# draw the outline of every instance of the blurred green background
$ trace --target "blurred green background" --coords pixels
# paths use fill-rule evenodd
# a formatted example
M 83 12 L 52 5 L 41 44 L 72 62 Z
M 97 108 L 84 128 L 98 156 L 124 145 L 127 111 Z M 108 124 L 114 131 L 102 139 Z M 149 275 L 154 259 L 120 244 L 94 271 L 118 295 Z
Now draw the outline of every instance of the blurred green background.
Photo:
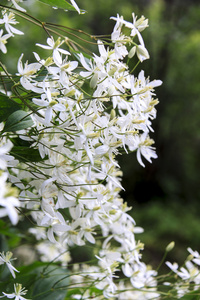
M 157 118 L 152 125 L 155 131 L 152 135 L 155 141 L 158 157 L 152 164 L 146 163 L 146 167 L 142 168 L 136 160 L 135 154 L 120 156 L 119 160 L 124 174 L 123 185 L 126 190 L 121 196 L 133 207 L 132 214 L 138 225 L 144 228 L 145 232 L 137 237 L 145 243 L 144 260 L 156 267 L 160 261 L 168 243 L 174 240 L 176 244 L 175 249 L 170 253 L 168 258 L 182 263 L 187 254 L 186 250 L 188 246 L 200 252 L 200 184 L 199 180 L 200 158 L 200 53 L 200 1 L 187 0 L 77 0 L 77 4 L 88 12 L 84 15 L 79 15 L 73 12 L 65 13 L 60 10 L 58 14 L 46 5 L 34 5 L 35 1 L 28 0 L 26 4 L 38 18 L 86 31 L 93 35 L 100 34 L 111 34 L 114 23 L 109 16 L 123 15 L 126 20 L 132 21 L 131 13 L 135 12 L 138 17 L 142 15 L 149 19 L 149 27 L 143 33 L 144 41 L 152 59 L 142 62 L 138 70 L 142 68 L 151 79 L 159 79 L 163 80 L 163 85 L 156 90 L 160 103 L 157 107 L 158 113 Z M 10 69 L 15 68 L 17 59 L 21 53 L 25 51 L 25 57 L 31 60 L 33 50 L 39 52 L 38 47 L 34 46 L 35 41 L 45 44 L 46 37 L 45 32 L 35 26 L 31 26 L 32 33 L 29 40 L 22 37 L 17 38 L 12 47 L 13 59 L 9 61 Z M 30 33 L 30 28 L 23 26 L 23 21 L 20 28 Z

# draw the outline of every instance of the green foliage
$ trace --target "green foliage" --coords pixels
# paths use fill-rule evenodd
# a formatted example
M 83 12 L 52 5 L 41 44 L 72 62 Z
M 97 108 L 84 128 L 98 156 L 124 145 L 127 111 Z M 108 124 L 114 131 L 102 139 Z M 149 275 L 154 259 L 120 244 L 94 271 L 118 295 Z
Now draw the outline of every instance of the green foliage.
M 75 8 L 66 1 L 64 0 L 36 0 L 38 1 L 48 5 L 53 6 L 51 7 L 61 8 L 65 10 L 70 10 L 75 11 Z
M 183 300 L 195 300 L 199 299 L 200 289 L 199 289 L 195 291 L 193 291 L 182 297 L 180 298 Z
M 9 97 L 4 94 L 0 92 L 0 122 L 4 121 L 8 118 L 10 114 L 20 109 L 20 107 L 16 102 L 12 101 Z
M 103 294 L 102 291 L 93 286 L 89 286 L 89 287 L 84 288 L 86 289 L 81 289 L 82 291 L 82 295 L 87 289 L 87 293 L 88 291 L 90 298 L 88 299 L 92 299 L 97 296 L 101 296 Z M 66 296 L 64 300 L 74 300 L 75 298 L 74 299 L 73 295 L 80 294 L 80 288 L 74 288 L 68 291 Z
M 17 159 L 21 162 L 30 162 L 28 161 L 34 162 L 38 162 L 43 160 L 41 157 L 39 152 L 38 149 L 33 148 L 32 146 L 32 142 L 23 140 L 18 137 L 14 137 L 16 138 L 11 138 L 11 140 L 14 146 L 12 148 L 10 153 Z
M 20 243 L 22 239 L 22 235 L 17 228 L 10 228 L 4 221 L 0 220 L 0 243 L 1 247 L 0 248 L 0 252 L 4 251 L 9 248 L 13 248 L 17 247 Z
M 21 283 L 28 290 L 27 297 L 36 300 L 53 300 L 57 299 L 59 300 L 63 300 L 67 292 L 67 287 L 69 284 L 69 272 L 57 265 L 52 263 L 49 264 L 35 261 L 33 264 L 19 268 L 20 273 L 17 276 L 17 281 Z M 10 278 L 10 275 L 4 278 L 4 282 L 0 284 L 0 290 L 3 290 L 10 294 L 13 290 L 13 284 L 17 282 L 15 279 Z
M 39 272 L 40 276 L 36 282 L 35 282 L 33 291 L 32 298 L 36 300 L 47 300 L 56 299 L 61 300 L 65 297 L 67 288 L 69 284 L 69 276 L 68 272 L 60 267 L 55 266 L 51 265 L 46 265 L 47 267 L 44 272 L 44 266 L 37 268 L 37 272 Z
M 32 126 L 33 124 L 33 122 L 30 116 L 30 114 L 22 110 L 18 110 L 10 114 L 5 123 L 3 131 L 6 132 L 14 132 L 20 130 L 25 129 Z

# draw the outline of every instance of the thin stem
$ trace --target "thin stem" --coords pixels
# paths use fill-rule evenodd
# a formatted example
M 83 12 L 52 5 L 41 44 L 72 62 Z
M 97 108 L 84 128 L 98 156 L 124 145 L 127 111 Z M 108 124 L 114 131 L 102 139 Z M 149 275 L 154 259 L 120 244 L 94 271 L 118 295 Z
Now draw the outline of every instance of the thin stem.
M 165 251 L 165 252 L 161 261 L 156 270 L 158 273 L 158 271 L 165 260 L 167 255 L 168 251 Z

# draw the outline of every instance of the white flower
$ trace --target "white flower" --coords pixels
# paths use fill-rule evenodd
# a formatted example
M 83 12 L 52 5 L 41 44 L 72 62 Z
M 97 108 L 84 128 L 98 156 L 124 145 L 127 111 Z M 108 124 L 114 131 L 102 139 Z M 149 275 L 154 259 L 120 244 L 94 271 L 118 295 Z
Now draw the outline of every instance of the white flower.
M 6 170 L 5 169 L 7 168 L 8 162 L 13 160 L 14 158 L 13 156 L 9 155 L 8 154 L 8 153 L 11 149 L 13 145 L 11 141 L 10 140 L 6 141 L 3 138 L 0 143 L 0 169 Z
M 155 142 L 151 139 L 150 139 L 146 133 L 144 133 L 140 136 L 138 135 L 133 138 L 135 142 L 135 145 L 131 146 L 130 144 L 129 146 L 130 150 L 134 151 L 135 150 L 137 149 L 137 155 L 136 153 L 137 159 L 138 161 L 141 166 L 145 167 L 145 166 L 142 160 L 141 156 L 144 156 L 146 160 L 147 160 L 151 163 L 152 162 L 151 159 L 153 158 L 157 158 L 157 155 L 155 151 L 154 147 L 150 146 Z
M 134 267 L 134 272 L 130 280 L 134 288 L 143 290 L 144 288 L 144 295 L 147 291 L 148 294 L 148 288 L 149 290 L 150 291 L 155 292 L 155 295 L 153 292 L 152 294 L 152 298 L 149 299 L 154 299 L 160 295 L 157 293 L 156 293 L 156 289 L 157 282 L 155 278 L 155 277 L 157 274 L 158 273 L 154 270 L 148 269 L 146 265 L 143 263 L 139 263 L 141 264 L 136 264 L 132 267 Z M 146 286 L 147 290 L 145 292 L 145 288 Z M 143 291 L 141 291 L 141 294 L 143 294 Z
M 10 258 L 12 257 L 12 254 L 13 256 L 12 252 L 8 252 L 10 251 L 6 252 L 6 254 L 3 253 L 5 252 L 0 253 L 0 265 L 5 263 L 7 266 L 10 272 L 15 279 L 16 277 L 15 272 L 20 272 L 12 265 L 11 260 L 15 260 Z
M 192 261 L 193 261 L 195 264 L 200 265 L 200 254 L 196 251 L 194 251 L 190 248 L 187 249 L 193 257 Z
M 146 48 L 145 49 L 144 45 L 140 45 L 136 46 L 136 52 L 139 60 L 142 62 L 150 57 L 148 52 Z
M 173 272 L 177 273 L 178 267 L 179 267 L 177 263 L 175 261 L 172 265 L 172 263 L 167 261 L 166 264 Z
M 53 50 L 53 57 L 54 61 L 59 61 L 60 63 L 60 57 L 59 52 L 66 55 L 70 55 L 70 53 L 66 50 L 59 48 L 64 42 L 64 41 L 65 40 L 61 41 L 61 38 L 58 38 L 55 42 L 53 37 L 49 38 L 47 38 L 47 42 L 48 46 L 46 45 L 39 44 L 37 43 L 36 45 L 44 49 L 51 50 Z
M 198 268 L 190 261 L 186 261 L 185 265 L 186 267 L 187 268 L 181 267 L 179 272 L 176 273 L 184 280 L 190 280 L 192 282 L 193 280 L 196 284 L 200 284 L 200 272 Z
M 133 12 L 132 17 L 133 15 L 133 23 L 123 20 L 123 17 L 119 17 L 119 15 L 116 16 L 118 17 L 112 17 L 110 18 L 118 22 L 116 23 L 118 24 L 122 24 L 126 27 L 131 29 L 131 34 L 129 35 L 134 37 L 136 34 L 141 45 L 137 45 L 136 48 L 136 52 L 138 57 L 141 62 L 144 60 L 149 58 L 149 54 L 146 48 L 142 37 L 140 33 L 140 31 L 144 30 L 148 25 L 148 20 L 145 20 L 143 16 L 137 21 L 135 16 Z M 129 54 L 131 58 L 134 54 L 134 47 L 133 49 L 133 53 Z
M 141 32 L 142 31 L 147 27 L 148 27 L 148 19 L 144 19 L 146 18 L 143 16 L 137 20 L 137 15 L 136 17 L 134 13 L 132 13 L 133 21 L 133 23 L 137 29 Z
M 10 35 L 14 36 L 14 34 L 22 35 L 25 34 L 21 31 L 13 27 L 12 25 L 15 25 L 19 23 L 15 19 L 15 15 L 12 13 L 10 12 L 8 15 L 5 11 L 3 14 L 3 19 L 0 19 L 0 24 L 5 24 L 5 28 Z
M 138 38 L 143 41 L 142 37 L 135 25 L 135 24 L 124 20 L 122 16 L 120 17 L 118 14 L 117 17 L 113 17 L 109 18 L 112 19 L 116 21 L 118 23 L 116 24 L 121 24 L 126 25 L 124 26 L 131 29 L 131 33 L 130 36 L 131 36 L 135 37 L 133 36 L 138 35 Z
M 4 293 L 3 291 L 4 296 L 3 297 L 5 296 L 10 299 L 14 298 L 14 300 L 28 300 L 28 299 L 23 297 L 22 295 L 25 295 L 27 292 L 28 291 L 24 289 L 26 288 L 22 288 L 22 285 L 18 283 L 14 284 L 14 293 L 10 294 Z M 2 299 L 2 296 L 1 297 Z
M 71 86 L 71 84 L 69 76 L 76 67 L 77 69 L 78 63 L 77 61 L 69 61 L 67 55 L 63 61 L 60 53 L 58 51 L 55 57 L 54 56 L 54 61 L 57 66 L 58 67 L 49 67 L 49 73 L 54 75 L 57 79 L 59 75 L 59 79 L 60 83 L 62 83 L 63 86 L 69 89 L 69 86 Z
M 18 213 L 16 209 L 16 207 L 19 207 L 20 205 L 19 201 L 16 197 L 17 192 L 15 188 L 10 187 L 6 182 L 8 175 L 8 174 L 4 172 L 0 177 L 0 206 L 4 207 L 2 208 L 0 208 L 0 217 L 3 217 L 8 215 L 13 225 L 16 225 L 18 221 Z
M 44 262 L 54 261 L 58 262 L 57 261 L 62 263 L 62 266 L 67 266 L 68 263 L 71 259 L 69 250 L 68 252 L 65 245 L 65 247 L 58 243 L 54 244 L 46 240 L 41 242 L 36 246 L 38 252 L 39 252 L 41 260 Z
M 39 99 L 33 98 L 32 101 L 36 104 L 43 107 L 47 107 L 47 109 L 45 111 L 45 124 L 48 125 L 49 125 L 52 119 L 53 115 L 53 110 L 58 111 L 65 111 L 66 109 L 66 107 L 62 104 L 58 102 L 59 99 L 55 97 L 56 98 L 52 98 L 53 93 L 58 94 L 60 93 L 57 91 L 52 91 L 51 93 L 51 90 L 47 88 L 45 88 L 44 91 L 45 93 L 41 95 L 41 99 Z
M 21 76 L 20 79 L 20 81 L 23 87 L 27 90 L 31 90 L 37 93 L 39 93 L 43 92 L 43 89 L 39 87 L 38 86 L 38 82 L 33 80 L 35 78 L 37 73 L 41 67 L 41 64 L 39 63 L 34 63 L 28 64 L 28 62 L 27 60 L 24 66 L 24 68 L 22 62 L 23 55 L 22 53 L 18 61 L 18 71 L 17 75 Z
M 23 0 L 9 0 L 7 1 L 11 1 L 15 7 L 17 9 L 23 12 L 26 12 L 26 10 L 18 5 L 17 3 L 19 2 L 23 2 Z
M 0 32 L 0 49 L 4 54 L 7 53 L 7 49 L 5 45 L 7 43 L 7 39 L 11 37 L 11 34 L 10 33 L 8 34 L 3 35 L 3 29 L 1 29 Z

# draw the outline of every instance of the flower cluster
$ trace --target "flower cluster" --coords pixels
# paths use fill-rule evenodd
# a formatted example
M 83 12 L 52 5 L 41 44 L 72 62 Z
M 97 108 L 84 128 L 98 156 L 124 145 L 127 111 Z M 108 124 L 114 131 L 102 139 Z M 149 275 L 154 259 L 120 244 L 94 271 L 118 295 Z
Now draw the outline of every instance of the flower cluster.
M 32 216 L 39 227 L 46 228 L 46 236 L 50 242 L 58 245 L 62 244 L 67 249 L 75 244 L 81 246 L 87 243 L 96 244 L 99 238 L 99 229 L 105 240 L 97 257 L 99 264 L 98 271 L 92 275 L 93 280 L 99 281 L 98 288 L 104 290 L 104 297 L 109 298 L 116 293 L 117 287 L 113 280 L 119 266 L 134 288 L 139 289 L 150 286 L 154 289 L 156 283 L 153 277 L 157 274 L 153 271 L 149 271 L 148 280 L 146 268 L 140 261 L 140 251 L 142 246 L 136 242 L 134 233 L 138 231 L 134 221 L 127 212 L 131 209 L 120 198 L 119 193 L 122 188 L 120 181 L 121 172 L 115 157 L 121 151 L 137 151 L 137 159 L 143 167 L 142 155 L 149 161 L 157 156 L 148 133 L 152 131 L 151 122 L 156 116 L 155 105 L 159 102 L 154 97 L 154 88 L 161 84 L 160 80 L 149 81 L 142 70 L 137 77 L 131 73 L 126 62 L 131 44 L 135 43 L 134 38 L 138 37 L 140 42 L 136 52 L 141 61 L 148 58 L 140 32 L 147 26 L 147 21 L 143 18 L 132 24 L 130 36 L 123 35 L 123 26 L 130 28 L 129 23 L 118 17 L 112 36 L 113 48 L 108 47 L 103 41 L 98 41 L 99 56 L 95 54 L 89 61 L 81 52 L 76 56 L 76 60 L 72 59 L 72 53 L 64 49 L 65 41 L 60 39 L 48 38 L 47 45 L 36 44 L 49 51 L 47 59 L 41 59 L 38 54 L 34 53 L 37 62 L 23 64 L 23 53 L 18 61 L 18 74 L 22 87 L 37 94 L 32 101 L 37 108 L 32 115 L 34 126 L 28 131 L 19 133 L 21 138 L 28 138 L 34 148 L 38 148 L 42 161 L 26 166 L 21 163 L 21 170 L 16 177 L 10 177 L 13 183 L 21 181 L 21 192 L 19 198 L 26 209 L 33 210 Z M 113 250 L 112 243 L 118 244 Z M 88 272 L 84 272 L 88 278 Z
M 154 88 L 162 84 L 160 80 L 151 81 L 145 77 L 144 71 L 140 71 L 138 76 L 131 73 L 127 61 L 137 55 L 140 61 L 150 58 L 140 32 L 148 26 L 148 21 L 142 16 L 138 21 L 133 13 L 133 23 L 124 21 L 122 17 L 112 18 L 116 21 L 109 45 L 101 39 L 97 41 L 99 54 L 94 54 L 89 60 L 84 53 L 74 53 L 67 48 L 67 39 L 47 37 L 47 45 L 36 44 L 47 51 L 47 58 L 42 58 L 34 52 L 35 62 L 23 62 L 24 53 L 20 57 L 18 63 L 18 75 L 21 86 L 19 92 L 32 94 L 32 108 L 31 116 L 34 126 L 18 131 L 18 136 L 31 144 L 31 148 L 39 151 L 41 159 L 35 162 L 23 161 L 11 169 L 9 180 L 20 189 L 19 199 L 21 208 L 29 211 L 37 227 L 30 230 L 41 241 L 37 250 L 42 254 L 51 242 L 54 250 L 48 259 L 54 259 L 65 249 L 66 253 L 73 245 L 82 246 L 88 243 L 98 245 L 99 250 L 96 254 L 97 266 L 87 266 L 82 273 L 82 281 L 97 282 L 96 287 L 103 292 L 104 298 L 110 298 L 118 294 L 118 287 L 115 282 L 116 274 L 119 270 L 130 280 L 130 284 L 140 299 L 150 288 L 150 294 L 154 298 L 160 296 L 156 291 L 155 271 L 147 269 L 146 265 L 140 262 L 143 245 L 135 240 L 135 233 L 141 232 L 141 228 L 136 227 L 133 218 L 127 213 L 131 209 L 123 201 L 119 194 L 122 188 L 121 181 L 122 174 L 115 156 L 123 151 L 128 152 L 136 151 L 138 162 L 144 167 L 142 156 L 150 162 L 156 155 L 152 140 L 148 134 L 153 130 L 151 126 L 153 120 L 156 116 L 155 105 L 159 102 L 155 97 Z M 4 19 L 5 27 L 9 34 L 16 33 L 8 21 L 8 15 L 4 11 Z M 63 259 L 63 266 L 71 259 L 69 254 Z M 130 30 L 129 35 L 123 33 L 124 26 Z
M 187 249 L 190 254 L 186 260 L 185 262 L 185 266 L 180 267 L 180 270 L 178 265 L 175 261 L 173 264 L 167 261 L 166 264 L 178 277 L 177 281 L 173 286 L 177 298 L 181 298 L 188 293 L 192 291 L 196 291 L 199 289 L 200 283 L 200 268 L 199 270 L 200 262 L 200 254 L 196 251 L 194 251 L 190 248 Z M 171 283 L 166 282 L 165 284 L 167 285 L 171 285 Z
M 143 17 L 139 18 L 132 14 L 133 22 L 128 22 L 118 15 L 110 18 L 116 22 L 110 40 L 97 40 L 98 54 L 88 55 L 78 50 L 68 38 L 49 35 L 45 44 L 36 44 L 44 54 L 33 53 L 33 62 L 24 61 L 25 53 L 19 56 L 15 84 L 10 95 L 17 100 L 18 106 L 23 103 L 19 110 L 18 118 L 24 126 L 16 126 L 13 114 L 7 123 L 2 123 L 0 149 L 0 163 L 2 171 L 0 175 L 0 217 L 8 216 L 14 226 L 19 220 L 17 209 L 27 214 L 35 226 L 27 231 L 36 237 L 37 243 L 36 248 L 42 262 L 53 261 L 70 270 L 70 287 L 76 289 L 72 299 L 88 299 L 93 296 L 96 300 L 107 299 L 155 299 L 161 297 L 156 284 L 157 271 L 153 270 L 141 261 L 141 251 L 144 245 L 135 239 L 135 234 L 142 232 L 142 228 L 136 226 L 134 219 L 127 213 L 131 210 L 119 195 L 122 189 L 121 180 L 122 173 L 116 158 L 117 154 L 135 152 L 139 164 L 144 167 L 144 159 L 150 162 L 157 157 L 150 134 L 153 130 L 152 122 L 156 117 L 155 107 L 158 103 L 154 89 L 163 83 L 159 80 L 146 79 L 143 69 L 137 74 L 129 69 L 129 60 L 134 61 L 136 66 L 150 57 L 142 37 L 141 32 L 148 27 L 148 20 Z M 194 264 L 199 264 L 199 254 L 189 249 L 193 259 L 186 261 L 186 267 L 179 270 L 177 264 L 166 263 L 178 276 L 189 283 L 199 284 L 199 271 Z M 0 32 L 0 50 L 6 54 L 6 40 L 15 34 L 24 34 L 12 26 L 17 24 L 14 13 L 8 10 L 2 10 L 0 25 L 4 26 L 7 33 Z M 85 263 L 68 265 L 73 259 L 72 251 L 73 247 L 89 246 L 93 247 L 94 264 Z M 9 153 L 13 145 L 9 138 L 9 122 L 11 126 L 13 144 L 17 141 L 21 145 L 29 145 L 29 155 L 16 153 L 17 145 L 10 156 Z M 6 298 L 24 299 L 26 293 L 21 284 L 15 284 L 13 294 L 3 293 Z M 0 255 L 0 265 L 5 263 L 14 277 L 17 271 L 10 262 L 11 253 Z M 24 1 L 11 0 L 15 8 L 23 14 L 25 10 L 17 4 Z M 72 5 L 80 14 L 80 10 L 75 1 L 71 0 Z M 178 297 L 186 293 L 180 289 Z M 95 284 L 95 290 L 88 288 Z M 5 98 L 9 94 L 5 89 Z

